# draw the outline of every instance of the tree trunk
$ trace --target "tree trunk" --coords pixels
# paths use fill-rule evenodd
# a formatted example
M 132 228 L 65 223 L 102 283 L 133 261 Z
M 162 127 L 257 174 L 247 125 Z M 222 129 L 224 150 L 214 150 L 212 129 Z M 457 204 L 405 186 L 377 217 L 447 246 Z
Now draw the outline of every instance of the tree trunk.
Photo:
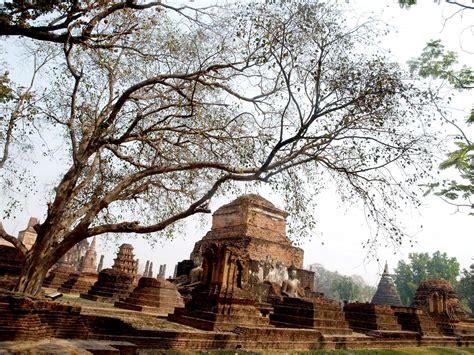
M 38 257 L 38 253 L 29 252 L 26 257 L 16 286 L 15 291 L 26 294 L 34 296 L 38 295 L 40 293 L 43 281 L 49 269 L 49 265 L 45 262 L 45 258 Z

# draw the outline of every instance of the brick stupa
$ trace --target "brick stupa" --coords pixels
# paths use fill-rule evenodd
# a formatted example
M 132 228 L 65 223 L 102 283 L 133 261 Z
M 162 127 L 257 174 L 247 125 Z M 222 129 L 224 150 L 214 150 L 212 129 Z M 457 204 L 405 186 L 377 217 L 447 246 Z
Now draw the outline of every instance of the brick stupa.
M 457 334 L 469 334 L 470 337 L 474 338 L 474 327 L 472 321 L 466 323 L 468 317 L 462 306 L 454 289 L 449 281 L 441 279 L 434 279 L 425 281 L 421 283 L 416 292 L 412 305 L 420 309 L 431 318 L 436 324 L 440 332 L 449 336 Z
M 373 304 L 379 304 L 386 305 L 401 306 L 401 302 L 393 280 L 389 272 L 388 268 L 388 264 L 386 263 L 382 276 L 375 294 L 374 295 L 371 302 Z
M 175 307 L 183 307 L 184 305 L 182 298 L 175 285 L 163 279 L 158 280 L 152 277 L 141 277 L 139 280 L 138 285 L 133 291 L 125 300 L 115 302 L 115 307 L 132 310 L 161 315 L 166 315 L 173 312 Z
M 246 195 L 220 208 L 213 214 L 212 229 L 195 246 L 190 259 L 194 260 L 198 259 L 202 260 L 202 282 L 192 290 L 191 300 L 186 303 L 185 308 L 176 308 L 174 314 L 170 314 L 169 319 L 180 323 L 207 330 L 232 330 L 237 327 L 269 327 L 268 311 L 272 308 L 268 303 L 270 284 L 267 280 L 272 270 L 281 269 L 287 274 L 287 268 L 293 264 L 296 268 L 305 288 L 312 290 L 314 283 L 314 273 L 303 270 L 303 250 L 293 246 L 286 234 L 286 212 L 277 208 L 270 202 L 257 195 Z M 284 280 L 276 278 L 274 284 L 280 284 Z
M 275 207 L 275 205 L 258 195 L 251 194 L 240 197 L 228 204 L 221 207 L 213 214 L 212 225 L 211 229 L 202 240 L 196 243 L 190 259 L 192 260 L 199 255 L 199 251 L 207 248 L 214 243 L 222 243 L 238 245 L 245 250 L 251 260 L 265 262 L 271 259 L 278 260 L 285 268 L 293 265 L 299 269 L 303 269 L 303 257 L 304 253 L 301 248 L 294 247 L 286 235 L 286 220 L 288 213 Z
M 380 282 L 371 302 L 372 303 L 360 303 L 358 302 L 346 304 L 344 308 L 346 319 L 349 323 L 351 328 L 359 332 L 366 333 L 378 336 L 392 337 L 396 336 L 406 338 L 416 339 L 420 334 L 426 336 L 440 336 L 441 334 L 433 319 L 422 310 L 414 307 L 406 307 L 402 306 L 398 293 L 386 263 Z
M 85 238 L 77 244 L 66 253 L 52 268 L 48 273 L 43 283 L 43 287 L 56 289 L 62 286 L 62 285 L 69 277 L 72 274 L 79 272 L 82 262 L 89 248 L 89 244 Z
M 81 264 L 78 272 L 71 273 L 68 277 L 62 284 L 59 288 L 59 291 L 65 293 L 74 293 L 78 294 L 87 292 L 92 285 L 98 280 L 98 274 L 96 270 L 96 241 L 95 237 L 94 237 L 85 255 L 82 259 L 82 263 Z
M 117 256 L 114 260 L 113 268 L 104 269 L 99 273 L 97 282 L 91 287 L 87 293 L 81 293 L 79 297 L 86 299 L 104 302 L 113 302 L 121 298 L 127 297 L 132 290 L 134 281 L 136 277 L 136 262 L 134 258 L 133 249 L 132 245 L 128 244 L 124 244 L 120 246 Z

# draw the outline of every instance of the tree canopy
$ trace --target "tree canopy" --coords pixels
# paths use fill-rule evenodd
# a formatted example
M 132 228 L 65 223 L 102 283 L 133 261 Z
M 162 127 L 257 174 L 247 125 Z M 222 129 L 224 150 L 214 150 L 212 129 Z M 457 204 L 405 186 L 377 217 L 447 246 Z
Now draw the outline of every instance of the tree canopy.
M 460 271 L 460 267 L 459 263 L 455 257 L 448 257 L 446 253 L 442 253 L 438 251 L 430 255 L 427 253 L 410 253 L 408 257 L 410 262 L 406 263 L 403 259 L 398 262 L 398 266 L 394 271 L 394 279 L 402 304 L 408 306 L 412 303 L 415 293 L 421 282 L 431 279 L 443 279 L 449 281 L 455 288 L 457 284 L 457 278 Z
M 461 180 L 446 180 L 441 183 L 434 183 L 430 184 L 427 193 L 433 192 L 460 207 L 467 207 L 474 210 L 474 201 L 471 199 L 474 194 L 474 144 L 471 140 L 468 133 L 463 130 L 452 120 L 447 118 L 446 113 L 438 106 L 438 110 L 445 120 L 457 129 L 458 133 L 455 142 L 457 149 L 448 153 L 448 158 L 439 165 L 440 169 L 456 168 L 459 171 Z M 421 55 L 417 58 L 409 62 L 411 71 L 418 73 L 422 77 L 428 77 L 445 81 L 457 90 L 472 90 L 474 87 L 474 71 L 469 66 L 463 66 L 460 68 L 456 68 L 457 60 L 457 54 L 452 51 L 446 51 L 440 40 L 433 40 L 428 42 Z M 474 123 L 474 106 L 466 122 L 469 126 Z M 472 211 L 470 215 L 474 215 Z
M 458 294 L 463 304 L 468 307 L 468 312 L 469 310 L 472 316 L 474 313 L 474 264 L 471 264 L 469 269 L 463 269 L 460 281 L 457 288 Z
M 395 211 L 405 204 L 418 202 L 413 183 L 426 176 L 430 167 L 430 137 L 423 128 L 427 119 L 426 93 L 415 86 L 401 68 L 367 46 L 379 33 L 367 24 L 350 27 L 338 11 L 317 3 L 259 4 L 254 3 L 204 9 L 171 8 L 160 3 L 153 8 L 134 11 L 135 2 L 127 1 L 124 11 L 109 11 L 112 1 L 90 3 L 77 17 L 59 3 L 43 10 L 53 16 L 66 12 L 58 21 L 73 31 L 66 36 L 53 30 L 51 40 L 28 36 L 41 41 L 34 53 L 50 53 L 42 69 L 50 81 L 31 112 L 35 129 L 27 133 L 60 143 L 61 151 L 39 151 L 65 164 L 61 176 L 50 176 L 53 183 L 43 222 L 35 226 L 38 236 L 35 244 L 29 252 L 17 239 L 0 227 L 0 236 L 13 243 L 26 258 L 17 290 L 34 294 L 39 291 L 45 273 L 67 250 L 84 238 L 112 233 L 134 233 L 145 235 L 166 231 L 170 234 L 176 222 L 194 214 L 209 213 L 208 203 L 215 194 L 237 188 L 243 182 L 269 183 L 286 197 L 287 207 L 295 215 L 293 232 L 312 226 L 309 208 L 313 195 L 328 181 L 335 182 L 344 199 L 363 201 L 368 219 L 396 243 L 401 243 L 403 235 L 395 220 Z M 15 137 L 21 127 L 16 120 L 10 136 Z M 19 20 L 9 19 L 10 26 L 20 26 Z M 36 19 L 28 25 L 28 30 L 36 26 Z
M 367 285 L 363 278 L 357 275 L 348 276 L 342 275 L 337 272 L 333 272 L 326 269 L 321 264 L 314 264 L 309 265 L 309 269 L 315 273 L 315 291 L 323 293 L 327 297 L 341 302 L 346 301 L 370 302 L 376 290 L 374 287 Z

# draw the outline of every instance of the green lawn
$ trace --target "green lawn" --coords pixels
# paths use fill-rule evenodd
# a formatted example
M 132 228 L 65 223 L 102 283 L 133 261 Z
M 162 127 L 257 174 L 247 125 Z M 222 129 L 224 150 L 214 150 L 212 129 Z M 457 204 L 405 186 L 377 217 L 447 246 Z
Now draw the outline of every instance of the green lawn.
M 296 352 L 293 354 L 305 354 L 318 355 L 322 354 L 345 355 L 443 355 L 474 354 L 474 348 L 454 348 L 432 347 L 427 348 L 417 347 L 411 348 L 389 349 L 375 349 L 353 350 L 326 350 L 306 352 Z
M 99 308 L 110 308 L 114 307 L 113 303 L 99 302 L 97 302 L 81 298 L 76 294 L 63 294 L 63 296 L 55 301 L 60 303 L 73 305 L 90 307 Z
M 200 352 L 197 354 L 216 355 L 245 354 L 250 355 L 265 354 L 263 355 L 278 354 L 307 355 L 322 355 L 326 354 L 337 355 L 460 355 L 458 354 L 465 355 L 474 354 L 474 348 L 469 347 L 459 348 L 451 348 L 433 347 L 425 348 L 416 347 L 412 348 L 388 349 L 376 349 L 354 350 L 326 350 L 291 352 L 262 352 L 228 351 Z
M 425 348 L 416 347 L 412 348 L 388 349 L 355 350 L 341 350 L 327 351 L 309 352 L 303 354 L 325 354 L 358 355 L 376 355 L 400 355 L 404 354 L 409 355 L 433 355 L 470 354 L 474 354 L 474 348 L 441 348 L 433 347 Z

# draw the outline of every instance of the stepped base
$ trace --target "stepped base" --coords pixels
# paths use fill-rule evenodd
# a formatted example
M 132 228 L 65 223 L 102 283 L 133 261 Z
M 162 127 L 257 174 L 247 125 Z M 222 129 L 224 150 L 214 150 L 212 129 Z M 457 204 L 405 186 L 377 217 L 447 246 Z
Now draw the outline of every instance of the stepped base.
M 191 311 L 184 308 L 175 308 L 174 313 L 168 315 L 168 320 L 185 325 L 193 327 L 198 329 L 212 331 L 232 331 L 237 327 L 253 326 L 262 327 L 269 327 L 269 319 L 265 317 L 248 314 L 238 315 L 238 313 L 230 314 L 223 314 L 197 310 Z
M 177 290 L 176 286 L 164 280 L 158 280 L 154 278 L 142 277 L 139 281 L 138 285 L 126 299 L 115 302 L 115 307 L 137 311 L 165 315 L 174 311 L 175 307 L 183 307 L 184 305 L 182 298 Z
M 50 271 L 44 280 L 42 286 L 46 288 L 58 289 L 69 277 L 69 275 L 76 272 L 73 268 L 65 268 L 61 267 Z
M 418 332 L 404 331 L 376 330 L 374 330 L 367 333 L 367 335 L 374 337 L 380 338 L 401 339 L 408 339 L 415 340 L 420 338 L 419 334 Z
M 87 293 L 88 291 L 94 284 L 97 281 L 98 275 L 97 273 L 76 273 L 69 275 L 68 279 L 58 288 L 58 291 L 67 294 L 73 293 L 74 294 Z
M 282 301 L 274 304 L 274 313 L 270 315 L 270 324 L 280 327 L 291 328 L 299 328 L 314 329 L 324 334 L 330 334 L 351 335 L 352 331 L 346 322 L 344 313 L 334 301 L 320 297 L 312 299 L 302 299 L 285 297 Z

